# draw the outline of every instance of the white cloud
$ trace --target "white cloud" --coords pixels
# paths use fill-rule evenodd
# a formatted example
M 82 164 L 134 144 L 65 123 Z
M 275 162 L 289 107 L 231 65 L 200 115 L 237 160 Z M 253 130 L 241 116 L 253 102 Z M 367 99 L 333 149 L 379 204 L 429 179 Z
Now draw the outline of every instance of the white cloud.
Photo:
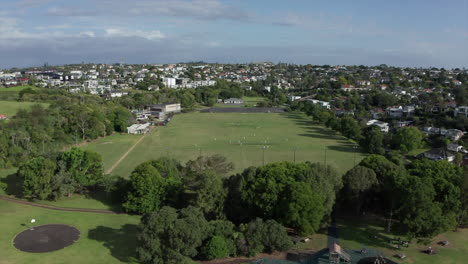
M 82 33 L 81 31 L 79 35 L 83 37 L 94 37 L 96 36 L 94 32 L 92 31 L 83 31 Z
M 166 38 L 166 35 L 162 33 L 162 32 L 158 30 L 147 31 L 137 30 L 133 30 L 135 31 L 125 29 L 117 28 L 109 28 L 105 30 L 105 36 L 110 37 L 137 37 L 144 38 L 150 40 L 160 40 Z
M 104 0 L 93 0 L 93 9 L 84 9 L 77 6 L 63 5 L 59 5 L 48 8 L 47 15 L 62 16 L 117 16 L 121 17 L 130 16 L 153 16 L 157 15 L 161 16 L 178 17 L 188 17 L 197 19 L 210 20 L 228 19 L 229 20 L 240 20 L 249 19 L 252 15 L 240 8 L 235 6 L 225 4 L 218 0 L 140 0 L 126 1 Z

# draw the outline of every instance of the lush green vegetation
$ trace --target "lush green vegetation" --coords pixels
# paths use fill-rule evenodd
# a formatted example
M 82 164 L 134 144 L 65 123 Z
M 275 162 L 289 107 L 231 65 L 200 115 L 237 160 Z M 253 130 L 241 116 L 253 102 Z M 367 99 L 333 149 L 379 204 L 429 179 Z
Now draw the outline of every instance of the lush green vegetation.
M 360 161 L 363 156 L 358 149 L 353 148 L 355 143 L 323 127 L 314 124 L 305 115 L 298 113 L 270 114 L 257 113 L 249 114 L 221 113 L 217 114 L 201 113 L 192 113 L 175 116 L 166 127 L 160 127 L 145 138 L 114 170 L 113 174 L 128 177 L 135 166 L 147 160 L 165 156 L 174 158 L 183 162 L 198 157 L 200 153 L 204 156 L 220 154 L 235 164 L 234 172 L 239 172 L 250 166 L 255 166 L 263 164 L 263 146 L 268 146 L 265 150 L 265 163 L 287 160 L 294 161 L 294 153 L 297 162 L 310 161 L 317 161 L 324 162 L 335 167 L 340 173 L 344 173 Z M 113 136 L 108 138 L 99 139 L 83 147 L 94 150 L 101 154 L 105 164 L 110 164 L 109 160 L 117 160 L 117 149 L 123 149 L 136 137 L 131 135 Z M 125 151 L 119 151 L 121 155 Z
M 109 135 L 116 131 L 125 131 L 126 128 L 132 116 L 128 110 L 121 106 L 112 102 L 102 102 L 100 98 L 89 96 L 82 97 L 61 97 L 53 104 L 46 108 L 40 105 L 33 105 L 30 111 L 21 110 L 7 122 L 0 122 L 0 168 L 7 168 L 13 165 L 17 166 L 26 161 L 30 158 L 42 155 L 53 155 L 67 145 L 97 138 L 101 136 Z
M 0 101 L 0 114 L 4 114 L 8 117 L 10 118 L 17 113 L 20 109 L 29 110 L 34 105 L 39 104 L 45 107 L 49 107 L 49 104 L 45 103 L 26 102 L 8 101 Z

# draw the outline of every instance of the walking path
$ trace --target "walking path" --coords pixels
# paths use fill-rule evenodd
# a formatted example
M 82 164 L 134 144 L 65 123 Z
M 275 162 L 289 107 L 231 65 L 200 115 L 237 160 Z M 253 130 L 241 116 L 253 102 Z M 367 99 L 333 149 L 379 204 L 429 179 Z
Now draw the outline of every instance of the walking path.
M 151 133 L 151 131 L 149 131 L 149 132 L 143 135 L 134 145 L 129 148 L 127 152 L 125 152 L 117 162 L 110 168 L 104 173 L 109 174 L 123 161 L 128 155 L 147 135 Z
M 76 212 L 96 213 L 105 214 L 118 214 L 118 213 L 111 211 L 107 210 L 93 209 L 73 208 L 67 208 L 41 204 L 26 201 L 1 195 L 0 196 L 0 200 L 26 205 L 42 208 L 53 210 L 61 211 Z

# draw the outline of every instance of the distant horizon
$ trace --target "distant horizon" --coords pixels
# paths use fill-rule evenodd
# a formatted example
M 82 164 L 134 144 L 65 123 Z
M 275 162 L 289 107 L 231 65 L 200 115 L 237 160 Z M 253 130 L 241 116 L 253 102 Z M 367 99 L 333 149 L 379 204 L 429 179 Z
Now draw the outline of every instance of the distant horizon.
M 326 66 L 335 67 L 339 66 L 346 67 L 357 67 L 361 66 L 370 67 L 379 67 L 385 65 L 388 67 L 402 68 L 425 69 L 433 68 L 449 70 L 459 69 L 462 70 L 468 70 L 468 65 L 465 67 L 448 67 L 426 66 L 404 66 L 392 65 L 384 63 L 377 64 L 373 65 L 355 64 L 324 64 L 302 63 L 296 63 L 280 61 L 279 62 L 269 61 L 262 61 L 240 62 L 220 62 L 198 61 L 189 61 L 185 62 L 152 62 L 138 63 L 116 62 L 87 62 L 56 64 L 44 64 L 40 65 L 19 67 L 14 66 L 9 68 L 0 68 L 0 71 L 15 69 L 42 68 L 45 66 L 51 68 L 56 67 L 60 67 L 72 65 L 91 65 L 89 64 L 100 65 L 102 64 L 107 65 L 113 65 L 117 64 L 130 65 L 154 65 L 187 64 L 213 64 L 236 65 L 246 65 L 250 64 L 271 63 L 275 65 L 282 64 L 286 64 L 302 66 L 310 65 L 313 66 Z
M 216 61 L 222 63 L 236 63 L 248 61 L 274 61 L 298 64 L 331 65 L 373 65 L 386 64 L 401 67 L 415 67 L 460 68 L 468 66 L 468 0 L 453 0 L 448 3 L 434 0 L 393 1 L 373 0 L 352 1 L 298 0 L 291 2 L 272 0 L 235 0 L 87 0 L 77 1 L 53 0 L 3 0 L 0 15 L 0 68 L 27 67 L 45 63 L 61 65 L 71 61 L 96 61 L 103 62 L 124 61 L 131 64 L 141 64 L 156 61 L 168 62 L 181 61 Z

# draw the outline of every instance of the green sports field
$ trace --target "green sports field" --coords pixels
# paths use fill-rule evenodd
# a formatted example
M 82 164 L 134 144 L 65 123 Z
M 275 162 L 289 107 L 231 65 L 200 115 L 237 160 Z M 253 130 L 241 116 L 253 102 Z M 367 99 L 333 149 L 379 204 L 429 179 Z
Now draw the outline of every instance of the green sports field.
M 185 162 L 190 159 L 194 159 L 200 155 L 222 154 L 235 164 L 235 172 L 239 172 L 248 167 L 276 161 L 294 161 L 294 155 L 296 161 L 326 162 L 336 167 L 339 172 L 344 173 L 360 161 L 363 157 L 355 143 L 322 126 L 313 124 L 308 117 L 300 113 L 284 113 L 280 114 L 268 113 L 190 113 L 175 116 L 167 126 L 155 129 L 141 141 L 111 173 L 127 177 L 135 166 L 145 161 L 163 156 L 169 156 Z M 132 142 L 136 142 L 141 136 L 127 135 L 114 135 L 88 144 L 85 148 L 94 150 L 100 153 L 103 157 L 106 170 L 122 155 Z
M 0 114 L 4 114 L 8 117 L 10 117 L 14 115 L 18 110 L 23 109 L 30 109 L 32 105 L 39 104 L 48 107 L 49 104 L 45 103 L 27 102 L 7 101 L 0 101 Z

